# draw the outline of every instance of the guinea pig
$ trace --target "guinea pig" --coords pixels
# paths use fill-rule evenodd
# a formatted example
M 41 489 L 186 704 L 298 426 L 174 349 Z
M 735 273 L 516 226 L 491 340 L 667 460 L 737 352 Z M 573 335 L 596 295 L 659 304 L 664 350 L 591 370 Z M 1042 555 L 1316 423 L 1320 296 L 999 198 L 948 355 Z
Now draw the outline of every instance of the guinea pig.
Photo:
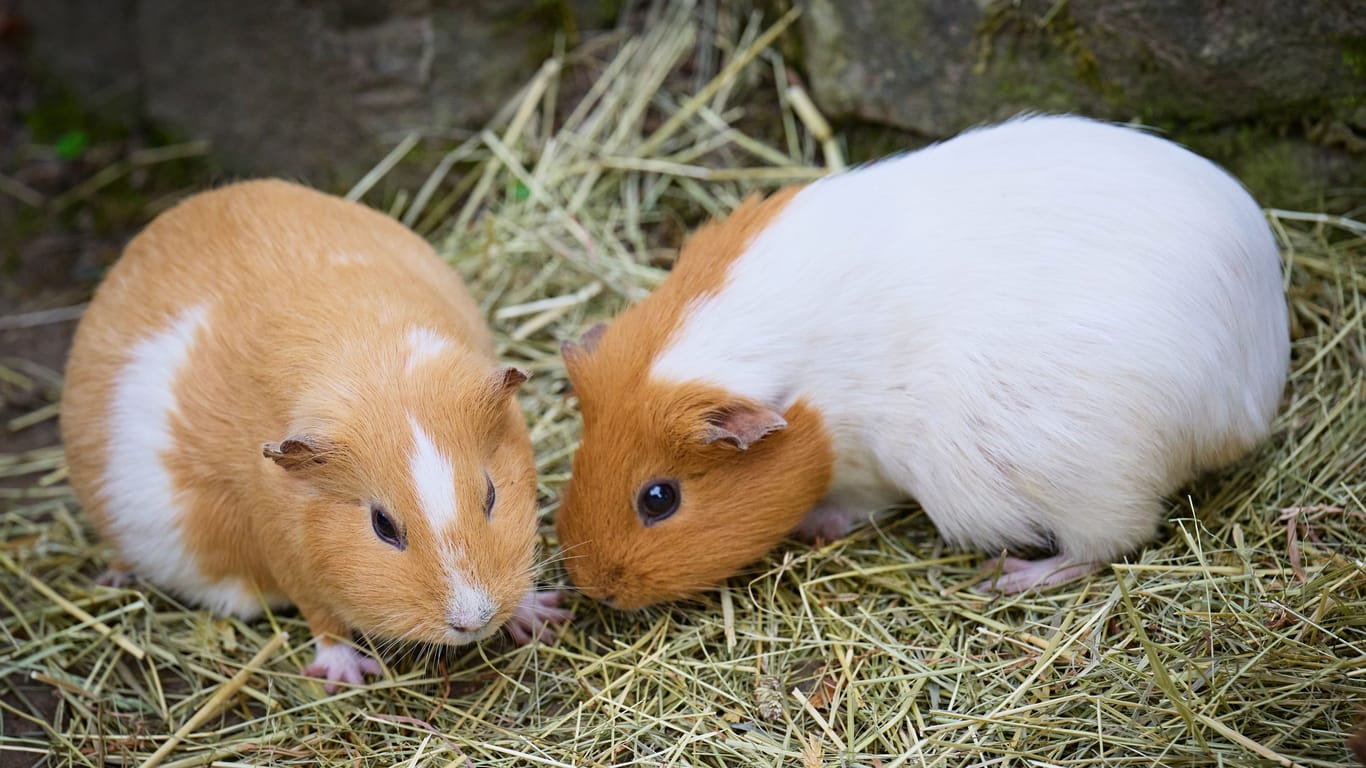
M 1289 332 L 1278 247 L 1258 206 L 1238 182 L 1210 161 L 1146 132 L 1071 116 L 1031 116 L 967 132 L 952 140 L 743 203 L 731 216 L 701 227 L 684 246 L 673 271 L 654 293 L 562 350 L 584 429 L 556 523 L 571 580 L 589 595 L 624 609 L 692 595 L 722 581 L 790 535 L 836 539 L 875 510 L 914 498 L 950 544 L 1004 554 L 994 586 L 1005 593 L 1049 585 L 1092 572 L 1153 539 L 1165 514 L 1162 499 L 1198 474 L 1236 461 L 1267 435 L 1288 375 Z
M 266 605 L 296 604 L 316 639 L 316 658 L 306 671 L 329 682 L 358 683 L 381 667 L 348 643 L 355 630 L 383 639 L 454 645 L 485 638 L 505 624 L 523 642 L 567 617 L 552 594 L 531 592 L 537 516 L 534 463 L 528 432 L 514 394 L 526 374 L 495 362 L 492 339 L 468 289 L 421 238 L 390 218 L 369 208 L 283 181 L 242 182 L 194 196 L 159 216 L 131 242 L 102 282 L 76 330 L 59 413 L 72 485 L 98 531 L 116 549 L 116 560 L 100 582 L 117 585 L 133 574 L 189 601 L 249 620 Z

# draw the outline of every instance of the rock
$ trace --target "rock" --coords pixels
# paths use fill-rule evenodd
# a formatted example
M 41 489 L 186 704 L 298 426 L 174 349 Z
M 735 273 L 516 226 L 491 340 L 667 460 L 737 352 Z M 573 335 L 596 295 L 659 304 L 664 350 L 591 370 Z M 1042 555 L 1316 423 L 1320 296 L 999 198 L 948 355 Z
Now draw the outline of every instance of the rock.
M 122 0 L 94 3 L 71 0 L 21 0 L 20 8 L 31 24 L 35 55 L 88 100 L 131 77 L 141 114 L 185 137 L 212 139 L 216 159 L 233 172 L 350 179 L 375 163 L 410 130 L 429 135 L 480 127 L 536 71 L 569 13 L 577 27 L 592 29 L 605 21 L 593 0 L 556 3 L 491 0 L 238 0 L 234 2 L 185 2 L 181 0 Z
M 1338 0 L 1240 0 L 1112 0 L 1105 2 L 1070 2 L 1064 0 L 794 0 L 803 12 L 799 25 L 801 58 L 816 103 L 834 119 L 871 121 L 911 132 L 922 139 L 946 138 L 972 126 L 1028 111 L 1068 111 L 1107 119 L 1134 120 L 1159 127 L 1226 164 L 1246 169 L 1253 190 L 1280 203 L 1321 201 L 1339 187 L 1366 186 L 1366 16 L 1360 4 Z
M 803 61 L 817 103 L 834 116 L 874 120 L 934 137 L 946 137 L 974 124 L 1029 109 L 1076 110 L 1107 118 L 1198 122 L 1212 125 L 1263 117 L 1287 118 L 1346 111 L 1366 97 L 1366 13 L 1341 0 L 1246 0 L 1236 3 L 1209 0 L 1115 0 L 1103 3 L 1030 0 L 996 4 L 982 0 L 800 0 Z
M 22 26 L 22 36 L 27 48 L 55 78 L 75 89 L 84 103 L 123 122 L 130 122 L 137 118 L 140 83 L 137 48 L 129 43 L 135 38 L 133 23 L 136 0 L 111 0 L 94 4 L 80 0 L 20 0 L 14 13 Z

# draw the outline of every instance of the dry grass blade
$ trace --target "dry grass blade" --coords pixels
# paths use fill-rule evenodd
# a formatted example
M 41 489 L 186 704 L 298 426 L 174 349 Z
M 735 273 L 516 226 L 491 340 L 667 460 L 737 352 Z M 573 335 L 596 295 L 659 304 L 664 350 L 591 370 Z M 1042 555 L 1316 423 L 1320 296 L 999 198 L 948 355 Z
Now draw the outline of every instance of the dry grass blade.
M 219 619 L 160 594 L 91 586 L 106 557 L 77 513 L 54 449 L 0 456 L 0 591 L 1 753 L 21 764 L 137 765 L 162 752 L 167 766 L 601 766 L 652 765 L 1045 766 L 1342 765 L 1366 690 L 1366 226 L 1336 217 L 1274 210 L 1270 218 L 1283 241 L 1294 330 L 1294 375 L 1272 440 L 1255 455 L 1173 499 L 1167 534 L 1113 572 L 1044 594 L 992 600 L 970 588 L 981 558 L 947 550 L 914 508 L 819 550 L 788 544 L 719 592 L 688 604 L 623 615 L 576 600 L 577 620 L 551 645 L 519 649 L 499 640 L 426 658 L 388 657 L 391 677 L 329 696 L 302 674 L 308 644 L 282 641 L 234 697 L 227 695 L 255 652 L 283 634 L 306 639 L 307 630 L 293 613 L 254 623 Z M 419 224 L 483 299 L 505 358 L 536 372 L 522 394 L 536 447 L 546 516 L 553 514 L 579 432 L 558 356 L 558 344 L 645 293 L 665 275 L 685 227 L 786 180 L 815 178 L 843 160 L 821 117 L 789 82 L 764 26 L 727 18 L 729 3 L 663 3 L 642 34 L 541 69 L 493 127 L 450 151 L 415 195 L 373 202 Z M 22 391 L 38 413 L 60 383 L 43 371 L 6 359 L 0 369 L 0 395 Z M 595 76 L 580 98 L 566 97 L 569 71 Z M 780 126 L 784 139 L 746 134 L 757 112 L 763 124 Z

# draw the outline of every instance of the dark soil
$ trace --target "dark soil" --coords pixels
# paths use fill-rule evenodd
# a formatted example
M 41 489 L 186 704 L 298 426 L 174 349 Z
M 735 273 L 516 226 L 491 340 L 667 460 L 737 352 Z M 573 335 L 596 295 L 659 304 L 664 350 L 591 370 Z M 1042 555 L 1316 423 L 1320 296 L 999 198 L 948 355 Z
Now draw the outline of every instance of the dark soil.
M 35 70 L 25 56 L 26 25 L 12 0 L 0 0 L 0 297 L 0 366 L 12 367 L 15 359 L 60 373 L 76 320 L 45 317 L 42 311 L 77 306 L 87 301 L 96 282 L 124 245 L 151 217 L 183 197 L 190 189 L 213 181 L 209 164 L 197 158 L 154 163 L 138 160 L 139 152 L 173 142 L 149 127 L 125 124 L 79 107 L 76 99 Z M 0 454 L 54 445 L 57 441 L 56 420 L 52 418 L 16 432 L 7 428 L 10 420 L 43 405 L 51 387 L 30 390 L 0 384 Z M 90 182 L 101 174 L 109 180 L 95 191 Z
M 23 429 L 11 430 L 10 421 L 53 403 L 76 321 L 69 310 L 86 302 L 99 278 L 127 242 L 151 217 L 177 200 L 196 185 L 212 183 L 209 165 L 196 159 L 136 167 L 136 163 L 93 195 L 71 194 L 96 175 L 133 157 L 140 150 L 170 143 L 151 130 L 114 124 L 75 106 L 75 100 L 34 71 L 25 56 L 25 25 L 12 0 L 0 1 L 0 367 L 20 373 L 33 384 L 17 384 L 0 376 L 0 455 L 58 445 L 57 418 L 48 418 Z M 46 729 L 60 726 L 59 701 L 48 686 L 17 673 L 0 681 L 0 736 L 43 744 L 51 740 Z M 0 768 L 26 768 L 50 764 L 48 756 L 0 747 Z M 6 478 L 0 484 L 12 487 L 28 484 L 32 478 Z M 7 654 L 0 639 L 0 657 Z

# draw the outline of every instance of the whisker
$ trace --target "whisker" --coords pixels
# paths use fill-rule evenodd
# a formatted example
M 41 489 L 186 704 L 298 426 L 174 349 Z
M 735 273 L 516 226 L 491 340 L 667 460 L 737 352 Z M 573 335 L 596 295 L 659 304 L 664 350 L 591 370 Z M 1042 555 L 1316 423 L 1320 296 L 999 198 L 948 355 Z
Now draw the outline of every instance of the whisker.
M 563 562 L 571 558 L 569 553 L 573 550 L 590 544 L 591 540 L 580 542 L 567 548 L 562 547 L 556 552 L 548 556 L 540 558 L 536 561 L 533 567 L 538 568 L 543 568 Z M 581 557 L 581 555 L 574 555 L 571 557 Z

